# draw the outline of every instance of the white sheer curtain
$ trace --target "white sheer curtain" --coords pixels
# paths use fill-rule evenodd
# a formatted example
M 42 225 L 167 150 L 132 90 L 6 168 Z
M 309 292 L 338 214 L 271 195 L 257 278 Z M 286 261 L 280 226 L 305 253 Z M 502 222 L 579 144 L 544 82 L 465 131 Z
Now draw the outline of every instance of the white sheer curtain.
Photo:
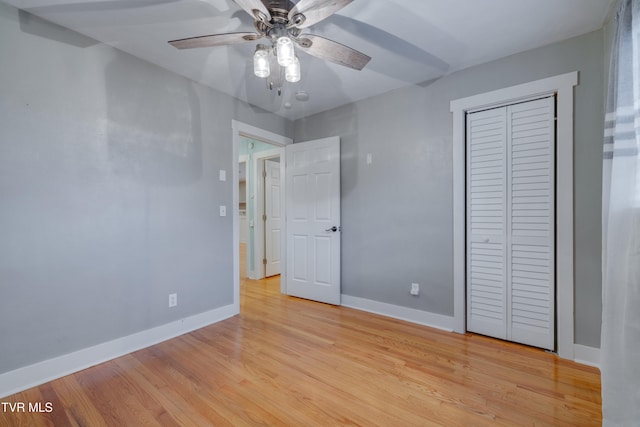
M 612 51 L 604 142 L 603 179 L 603 311 L 601 354 L 603 426 L 640 426 L 640 156 L 640 0 L 622 0 L 617 13 L 617 28 Z

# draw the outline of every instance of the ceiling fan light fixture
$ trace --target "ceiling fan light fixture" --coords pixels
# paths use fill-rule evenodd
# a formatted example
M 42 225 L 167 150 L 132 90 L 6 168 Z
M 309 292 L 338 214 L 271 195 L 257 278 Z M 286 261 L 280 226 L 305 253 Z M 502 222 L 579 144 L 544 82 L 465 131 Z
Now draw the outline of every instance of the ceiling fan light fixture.
M 349 47 L 327 38 L 310 34 L 302 34 L 303 30 L 327 18 L 352 2 L 354 0 L 232 0 L 253 18 L 254 32 L 231 32 L 201 36 L 169 41 L 177 50 L 240 44 L 266 38 L 269 46 L 258 44 L 253 56 L 255 76 L 265 79 L 266 87 L 281 95 L 285 81 L 295 83 L 301 80 L 301 67 L 294 48 L 294 44 L 306 53 L 321 59 L 359 71 L 370 61 L 370 57 Z M 307 94 L 305 99 L 300 99 L 296 94 L 296 99 L 305 102 L 308 98 Z
M 292 63 L 286 67 L 285 74 L 285 78 L 287 82 L 294 83 L 299 82 L 301 78 L 300 62 L 295 55 Z
M 254 73 L 257 77 L 261 78 L 265 78 L 270 75 L 269 52 L 268 48 L 260 43 L 256 48 L 254 55 Z
M 277 57 L 279 65 L 285 67 L 289 66 L 294 60 L 295 56 L 294 48 L 292 40 L 286 36 L 282 36 L 277 39 L 276 45 Z

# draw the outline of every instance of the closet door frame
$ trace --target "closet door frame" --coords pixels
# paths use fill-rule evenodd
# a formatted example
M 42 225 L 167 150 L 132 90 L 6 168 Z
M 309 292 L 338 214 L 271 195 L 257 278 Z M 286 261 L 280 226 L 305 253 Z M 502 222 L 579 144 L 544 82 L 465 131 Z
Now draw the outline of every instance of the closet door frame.
M 557 167 L 556 186 L 556 259 L 557 351 L 559 356 L 566 359 L 574 359 L 574 277 L 573 222 L 573 89 L 578 83 L 578 71 L 560 75 L 469 97 L 451 101 L 450 110 L 453 114 L 453 169 L 454 278 L 454 332 L 466 333 L 466 136 L 466 115 L 468 111 L 514 103 L 535 97 L 555 94 L 557 105 L 556 163 Z

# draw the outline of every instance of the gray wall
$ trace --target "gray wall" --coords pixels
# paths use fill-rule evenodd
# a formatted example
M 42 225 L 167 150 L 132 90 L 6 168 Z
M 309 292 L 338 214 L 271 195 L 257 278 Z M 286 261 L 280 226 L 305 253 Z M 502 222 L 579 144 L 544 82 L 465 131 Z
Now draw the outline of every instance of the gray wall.
M 218 169 L 232 170 L 232 118 L 281 134 L 292 135 L 293 124 L 116 50 L 0 3 L 0 217 L 0 373 L 222 306 L 233 303 L 232 216 L 218 217 L 218 205 L 232 206 L 233 181 L 219 182 Z M 168 293 L 178 292 L 178 307 L 168 310 Z
M 600 347 L 601 301 L 601 146 L 603 131 L 603 31 L 597 31 L 583 36 L 460 71 L 431 83 L 405 88 L 296 121 L 295 126 L 295 142 L 337 135 L 342 136 L 342 286 L 345 294 L 451 316 L 453 312 L 452 233 L 452 118 L 449 108 L 451 100 L 573 71 L 580 71 L 580 84 L 575 90 L 575 305 L 575 342 L 586 346 Z M 411 282 L 421 283 L 421 296 L 412 298 L 408 292 Z M 365 165 L 366 153 L 374 155 L 372 165 Z

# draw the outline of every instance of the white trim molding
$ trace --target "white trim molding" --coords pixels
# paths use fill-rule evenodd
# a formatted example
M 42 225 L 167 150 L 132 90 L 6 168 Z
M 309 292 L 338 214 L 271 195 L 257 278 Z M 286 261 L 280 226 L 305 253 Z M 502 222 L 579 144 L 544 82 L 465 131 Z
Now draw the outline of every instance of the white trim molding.
M 454 331 L 461 333 L 466 332 L 466 267 L 465 258 L 466 236 L 466 192 L 465 151 L 466 113 L 470 111 L 518 102 L 525 99 L 552 94 L 556 95 L 557 132 L 556 153 L 557 170 L 556 183 L 556 230 L 557 342 L 557 350 L 560 357 L 573 360 L 574 356 L 574 263 L 573 160 L 573 122 L 574 112 L 573 89 L 578 83 L 578 71 L 568 73 L 478 95 L 451 101 L 450 110 L 453 114 L 453 191 L 454 303 Z
M 346 307 L 381 315 L 422 325 L 450 332 L 453 332 L 454 318 L 452 317 L 443 315 L 396 305 L 371 300 L 342 294 L 341 297 L 341 305 Z
M 181 319 L 153 328 L 86 348 L 4 373 L 0 375 L 0 397 L 5 397 L 96 365 L 179 336 L 237 315 L 239 310 L 232 304 Z
M 582 345 L 576 344 L 574 346 L 574 362 L 595 367 L 600 369 L 600 350 L 601 349 Z

